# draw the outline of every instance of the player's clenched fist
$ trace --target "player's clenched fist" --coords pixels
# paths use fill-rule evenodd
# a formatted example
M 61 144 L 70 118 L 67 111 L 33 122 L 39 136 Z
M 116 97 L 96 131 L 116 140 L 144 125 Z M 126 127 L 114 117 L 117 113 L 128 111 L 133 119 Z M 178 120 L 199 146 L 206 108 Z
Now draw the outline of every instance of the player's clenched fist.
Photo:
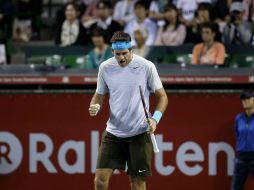
M 92 104 L 91 106 L 90 104 L 89 111 L 90 116 L 96 116 L 97 115 L 99 110 L 100 110 L 100 105 L 98 104 Z

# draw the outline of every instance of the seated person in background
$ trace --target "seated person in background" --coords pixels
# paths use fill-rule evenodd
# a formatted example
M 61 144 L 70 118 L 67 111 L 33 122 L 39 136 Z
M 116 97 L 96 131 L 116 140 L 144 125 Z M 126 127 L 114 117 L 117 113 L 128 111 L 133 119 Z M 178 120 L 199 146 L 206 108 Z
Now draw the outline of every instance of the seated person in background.
M 156 22 L 147 17 L 148 15 L 148 8 L 149 8 L 145 0 L 140 0 L 136 2 L 134 6 L 135 15 L 136 15 L 135 19 L 127 23 L 124 29 L 124 32 L 128 33 L 131 37 L 131 39 L 135 39 L 134 38 L 134 31 L 141 28 L 147 31 L 148 35 L 147 39 L 145 43 L 148 46 L 153 46 L 156 39 L 157 33 L 157 26 Z M 132 47 L 136 45 L 136 42 L 133 40 L 131 42 Z
M 166 6 L 166 7 L 164 15 L 165 19 L 164 18 L 165 23 L 164 26 L 161 26 L 158 32 L 157 37 L 155 44 L 156 45 L 173 46 L 178 45 L 182 45 L 185 39 L 186 35 L 186 27 L 182 24 L 180 22 L 179 14 L 178 10 L 174 4 L 170 4 Z
M 192 54 L 192 64 L 199 64 L 218 65 L 222 65 L 224 64 L 225 54 L 225 48 L 223 44 L 214 40 L 215 39 L 216 31 L 216 27 L 214 23 L 213 23 L 207 22 L 209 23 L 204 23 L 201 28 L 202 40 L 204 41 L 194 46 Z
M 6 64 L 7 60 L 6 58 L 6 54 L 5 45 L 0 43 L 0 65 Z
M 92 33 L 92 42 L 94 46 L 94 48 L 87 54 L 85 62 L 84 68 L 89 69 L 99 68 L 99 65 L 104 61 L 112 57 L 112 53 L 111 48 L 105 41 L 105 34 L 103 30 L 101 28 L 97 27 L 96 29 L 95 27 Z
M 198 6 L 195 17 L 193 19 L 191 23 L 187 28 L 187 33 L 185 41 L 185 43 L 196 44 L 202 42 L 201 31 L 201 25 L 206 22 L 212 22 L 211 13 L 212 8 L 210 3 L 200 3 Z M 218 37 L 217 34 L 216 37 Z
M 93 0 L 95 1 L 91 1 L 89 4 L 88 3 L 86 9 L 84 13 L 81 17 L 81 22 L 83 23 L 84 27 L 89 28 L 91 24 L 95 23 L 97 21 L 98 17 L 98 13 L 96 8 L 97 2 L 97 0 Z
M 150 2 L 149 9 L 149 17 L 152 19 L 154 19 L 158 21 L 158 25 L 161 26 L 161 23 L 163 23 L 163 21 L 161 22 L 160 20 L 164 18 L 164 14 L 163 13 L 165 9 L 168 4 L 169 1 L 165 0 L 153 0 Z
M 242 45 L 246 45 L 251 44 L 252 37 L 253 33 L 253 23 L 246 21 L 244 21 L 244 6 L 242 2 L 233 2 L 230 7 L 230 18 L 229 22 L 225 27 L 223 31 L 223 35 L 222 40 L 225 44 Z
M 65 46 L 78 45 L 86 45 L 89 43 L 89 39 L 87 35 L 86 29 L 83 26 L 79 20 L 79 7 L 74 3 L 73 3 L 70 2 L 65 5 L 65 20 L 61 26 L 59 28 L 57 32 L 56 40 L 56 44 L 63 47 Z
M 1 0 L 0 3 L 0 43 L 6 43 L 6 40 L 11 38 L 12 33 L 12 29 L 13 23 L 15 16 L 15 6 L 13 2 L 6 0 Z
M 89 35 L 91 36 L 94 28 L 99 27 L 104 31 L 106 43 L 110 43 L 110 40 L 113 35 L 116 31 L 122 30 L 123 28 L 117 21 L 113 20 L 112 16 L 113 6 L 112 1 L 106 0 L 99 0 L 96 5 L 97 12 L 98 14 L 98 18 L 96 22 L 91 25 L 88 29 L 89 31 Z
M 242 0 L 242 1 L 244 5 L 245 9 L 244 13 L 245 11 L 245 20 L 248 20 L 249 19 L 253 24 L 254 20 L 254 1 L 252 0 Z
M 56 26 L 62 25 L 63 21 L 64 23 L 65 17 L 65 8 L 66 4 L 72 2 L 70 3 L 75 3 L 79 8 L 79 18 L 81 18 L 81 15 L 86 11 L 88 4 L 92 3 L 88 1 L 93 1 L 91 0 L 62 0 L 60 3 L 60 0 L 58 5 L 59 7 L 60 8 L 56 9 L 55 14 L 55 22 Z
M 173 0 L 174 5 L 175 4 L 179 11 L 181 15 L 181 21 L 187 26 L 189 26 L 194 18 L 196 10 L 197 10 L 198 4 L 199 3 L 198 0 Z
M 134 6 L 137 0 L 121 0 L 123 1 L 118 1 L 115 6 L 113 13 L 113 18 L 123 26 L 128 22 L 135 19 Z
M 13 30 L 13 26 L 15 15 L 15 3 L 9 0 L 1 0 L 0 7 L 0 48 L 1 50 L 1 45 L 4 50 L 7 45 L 8 47 L 8 42 L 13 36 L 12 37 Z M 7 52 L 6 52 L 0 57 L 4 56 L 5 58 L 5 62 L 10 63 L 11 53 L 11 51 Z M 2 58 L 0 61 L 0 63 L 4 62 Z M 6 59 L 7 57 L 7 61 Z
M 133 47 L 133 52 L 138 55 L 144 57 L 146 57 L 148 54 L 150 50 L 150 46 L 149 48 L 145 43 L 148 36 L 147 32 L 143 29 L 138 29 L 134 31 L 134 37 L 136 44 L 137 45 Z
M 39 40 L 40 38 L 40 19 L 42 11 L 42 7 L 43 1 L 41 0 L 15 0 L 17 1 L 13 1 L 16 5 L 16 16 L 15 21 L 13 25 L 13 39 L 16 41 L 27 42 L 33 40 Z

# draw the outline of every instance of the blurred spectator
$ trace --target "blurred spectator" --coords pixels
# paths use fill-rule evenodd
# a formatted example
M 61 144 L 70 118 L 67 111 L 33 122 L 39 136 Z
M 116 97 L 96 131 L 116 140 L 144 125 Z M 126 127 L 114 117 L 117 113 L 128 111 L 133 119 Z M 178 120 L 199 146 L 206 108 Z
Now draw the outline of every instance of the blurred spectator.
M 168 0 L 152 0 L 149 6 L 149 17 L 154 20 L 158 22 L 157 23 L 158 26 L 162 26 L 164 23 L 163 18 L 164 20 L 164 15 L 163 11 L 164 12 L 167 5 L 170 1 Z
M 243 1 L 247 1 L 250 2 L 246 4 L 248 4 L 250 8 L 249 9 L 249 13 L 248 16 L 249 14 L 248 18 L 249 16 L 249 21 L 252 21 L 254 24 L 254 1 L 252 0 L 245 0 Z
M 247 20 L 253 22 L 254 22 L 254 1 L 252 0 L 243 0 L 243 2 L 245 6 L 245 20 Z
M 212 10 L 213 15 L 215 22 L 219 23 L 224 21 L 227 15 L 229 15 L 229 9 L 231 2 L 231 0 L 217 0 L 211 5 L 213 5 Z
M 197 1 L 195 0 L 177 0 L 176 3 L 177 8 L 178 8 L 181 13 L 183 19 L 189 21 L 193 19 L 195 15 L 195 12 L 197 8 Z
M 164 11 L 165 9 L 165 8 L 169 2 L 169 0 L 152 0 L 149 6 L 149 11 L 152 12 L 159 13 Z
M 107 0 L 101 0 L 99 1 L 98 1 L 96 6 L 98 13 L 98 17 L 99 17 L 97 21 L 89 27 L 89 33 L 90 37 L 94 28 L 98 27 L 102 28 L 106 36 L 105 35 L 106 41 L 106 43 L 110 43 L 110 40 L 112 36 L 114 33 L 115 32 L 123 29 L 123 27 L 116 21 L 112 19 L 112 17 L 113 5 L 111 1 Z
M 42 10 L 42 0 L 17 0 L 16 3 L 17 13 L 16 18 L 14 24 L 14 29 L 13 34 L 14 39 L 20 41 L 24 41 L 26 42 L 31 40 L 32 39 L 36 39 L 36 40 L 40 39 L 40 33 L 41 19 L 40 21 Z
M 171 4 L 169 4 L 166 8 L 164 15 L 165 19 L 164 18 L 165 22 L 164 26 L 160 27 L 155 44 L 156 45 L 173 46 L 178 45 L 182 45 L 185 39 L 186 35 L 186 27 L 182 24 L 180 22 L 179 14 L 178 10 L 175 5 Z
M 5 64 L 7 63 L 6 52 L 5 45 L 4 44 L 0 44 L 0 65 Z
M 81 21 L 86 28 L 89 28 L 91 25 L 92 24 L 96 22 L 98 18 L 98 12 L 96 7 L 97 3 L 97 0 L 93 0 L 95 1 L 92 1 L 88 4 L 87 5 L 86 11 L 84 13 L 81 18 Z
M 134 31 L 134 39 L 136 43 L 136 46 L 133 47 L 133 51 L 134 53 L 143 57 L 145 57 L 149 54 L 150 50 L 150 46 L 149 48 L 145 43 L 148 36 L 147 32 L 143 29 L 138 29 Z
M 112 53 L 111 48 L 105 41 L 105 35 L 104 31 L 100 28 L 94 28 L 92 35 L 92 42 L 94 46 L 94 48 L 90 51 L 86 57 L 86 60 L 84 68 L 90 69 L 99 68 L 99 65 L 104 61 L 112 57 Z
M 0 0 L 0 43 L 2 43 L 6 44 L 6 40 L 11 38 L 12 34 L 12 30 L 13 22 L 15 15 L 15 7 L 12 1 L 6 0 Z
M 8 44 L 8 40 L 9 42 L 12 38 L 13 23 L 16 12 L 15 11 L 15 6 L 12 0 L 0 0 L 0 44 L 2 44 L 3 49 L 9 49 Z M 1 56 L 3 61 L 3 57 L 5 58 L 4 60 L 8 59 L 7 60 L 6 62 L 9 63 L 10 61 L 10 52 L 8 51 L 3 51 L 1 52 L 5 54 Z
M 253 33 L 253 23 L 246 21 L 245 22 L 243 17 L 244 15 L 244 7 L 242 2 L 233 2 L 230 7 L 230 20 L 226 26 L 225 27 L 223 33 L 223 41 L 225 44 L 244 45 L 250 44 L 251 42 L 252 37 Z
M 87 7 L 91 2 L 92 1 L 82 0 L 74 0 L 70 1 L 78 5 L 80 13 L 80 17 L 78 18 L 82 18 L 81 17 L 84 13 L 86 11 Z
M 190 26 L 187 27 L 187 35 L 185 41 L 185 43 L 190 43 L 194 44 L 199 43 L 203 41 L 201 35 L 201 25 L 206 22 L 213 22 L 211 13 L 212 11 L 212 7 L 211 3 L 207 3 L 203 2 L 205 3 L 200 3 L 196 12 L 196 16 L 193 20 Z M 218 24 L 215 24 L 216 28 L 216 35 L 215 40 L 217 41 L 221 41 L 221 33 L 219 32 L 219 28 Z
M 223 44 L 214 40 L 215 39 L 216 31 L 216 27 L 214 23 L 204 23 L 201 30 L 202 32 L 202 36 L 203 42 L 198 44 L 194 46 L 192 54 L 192 64 L 201 64 L 216 65 L 220 65 L 224 64 L 225 54 L 225 48 Z
M 80 45 L 84 45 L 88 44 L 89 40 L 86 30 L 81 23 L 78 18 L 79 16 L 79 7 L 74 3 L 67 3 L 65 6 L 65 20 L 61 26 L 59 27 L 56 38 L 56 44 L 61 46 Z
M 64 0 L 62 1 L 62 5 L 56 12 L 56 16 L 55 14 L 56 20 L 56 25 L 57 27 L 61 26 L 65 19 L 65 8 L 67 3 L 73 3 L 77 5 L 79 9 L 79 20 L 84 13 L 87 8 L 88 4 L 92 3 L 90 1 L 92 0 Z
M 133 20 L 127 23 L 124 29 L 125 32 L 130 34 L 131 38 L 134 39 L 134 31 L 138 29 L 142 29 L 145 30 L 148 34 L 147 40 L 146 41 L 146 45 L 149 46 L 154 45 L 155 40 L 157 35 L 157 26 L 155 22 L 148 18 L 147 17 L 148 11 L 148 7 L 146 2 L 144 1 L 137 1 L 135 4 L 134 9 L 136 17 L 135 20 Z M 136 43 L 133 39 L 132 41 L 132 46 L 135 46 L 136 44 Z
M 32 38 L 33 37 L 32 24 L 31 20 L 20 20 L 16 18 L 14 19 L 13 34 L 13 39 L 14 41 L 25 42 L 29 42 Z
M 118 1 L 115 6 L 113 13 L 113 19 L 114 19 L 120 23 L 123 26 L 130 21 L 135 19 L 134 6 L 137 0 L 121 0 L 123 1 Z
M 199 2 L 200 3 L 211 3 L 211 0 L 177 0 L 175 1 L 174 1 L 181 14 L 181 18 L 182 22 L 189 26 L 194 18 L 196 10 L 197 10 Z

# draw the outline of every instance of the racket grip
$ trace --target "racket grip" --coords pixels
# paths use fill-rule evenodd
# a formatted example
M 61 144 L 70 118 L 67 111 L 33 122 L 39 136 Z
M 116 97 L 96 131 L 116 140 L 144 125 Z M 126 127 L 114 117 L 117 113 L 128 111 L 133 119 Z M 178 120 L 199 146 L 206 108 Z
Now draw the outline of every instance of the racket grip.
M 150 135 L 153 146 L 153 149 L 156 154 L 157 152 L 158 154 L 159 150 L 156 140 L 154 133 L 151 133 Z

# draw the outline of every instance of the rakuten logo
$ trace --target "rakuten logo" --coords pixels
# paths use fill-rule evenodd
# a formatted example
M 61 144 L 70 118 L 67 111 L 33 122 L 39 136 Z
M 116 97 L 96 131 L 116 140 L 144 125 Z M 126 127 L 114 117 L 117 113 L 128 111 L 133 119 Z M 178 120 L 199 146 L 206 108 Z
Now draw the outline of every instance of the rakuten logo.
M 94 173 L 96 168 L 96 161 L 100 139 L 98 131 L 91 131 L 90 139 L 90 148 L 91 152 L 86 152 L 85 141 L 78 141 L 70 140 L 63 142 L 61 146 L 56 150 L 52 139 L 47 134 L 41 133 L 33 133 L 29 134 L 29 156 L 28 154 L 29 162 L 29 173 L 37 173 L 41 171 L 37 168 L 39 164 L 43 165 L 45 169 L 48 173 L 58 173 L 60 169 L 63 173 L 72 174 L 81 174 L 86 172 L 86 160 L 89 156 L 92 163 L 88 164 L 90 170 L 89 172 Z M 205 158 L 204 150 L 202 148 L 198 143 L 192 141 L 184 142 L 178 147 L 174 147 L 173 142 L 164 141 L 163 135 L 158 134 L 156 137 L 160 152 L 156 154 L 154 162 L 156 171 L 161 175 L 166 176 L 173 174 L 178 169 L 183 174 L 189 176 L 194 176 L 202 173 L 205 167 L 207 167 L 208 175 L 213 176 L 217 175 L 217 159 L 218 153 L 222 153 L 226 155 L 226 161 L 225 170 L 227 171 L 227 175 L 232 175 L 233 171 L 233 166 L 234 150 L 231 145 L 225 142 L 210 142 L 206 148 L 208 153 L 207 158 Z M 20 166 L 23 156 L 22 146 L 18 138 L 10 132 L 0 132 L 0 174 L 8 174 L 13 172 Z M 68 163 L 66 156 L 70 150 L 75 152 L 76 158 L 74 162 Z M 170 165 L 172 164 L 165 165 L 166 159 L 170 156 L 174 156 L 176 161 L 176 165 Z M 53 152 L 57 157 L 57 161 L 56 163 L 52 161 Z M 39 150 L 39 144 L 43 144 L 45 148 L 43 150 Z M 173 150 L 176 155 L 171 155 Z
M 0 174 L 7 174 L 11 173 L 17 169 L 21 162 L 23 157 L 23 153 L 21 144 L 19 140 L 12 134 L 8 132 L 0 132 Z

